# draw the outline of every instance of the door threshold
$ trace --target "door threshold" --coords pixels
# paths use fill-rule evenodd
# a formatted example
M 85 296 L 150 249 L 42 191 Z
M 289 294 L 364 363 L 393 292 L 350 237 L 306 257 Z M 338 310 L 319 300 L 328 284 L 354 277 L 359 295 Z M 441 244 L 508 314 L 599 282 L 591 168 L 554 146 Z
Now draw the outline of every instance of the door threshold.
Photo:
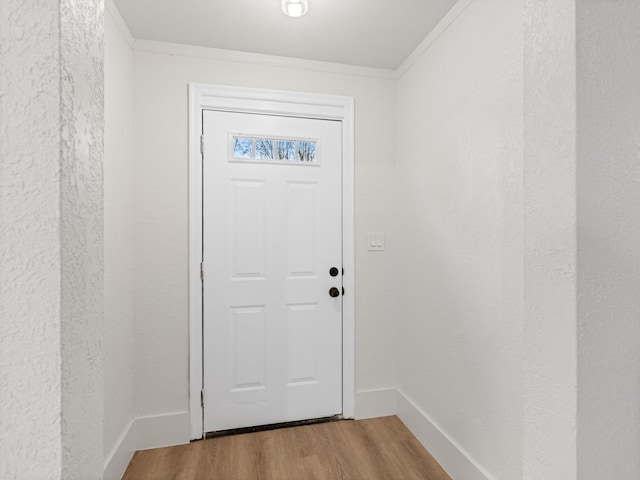
M 333 416 L 289 422 L 279 423 L 264 425 L 217 431 L 205 433 L 204 438 L 207 439 L 249 433 L 265 431 L 309 425 L 332 422 L 344 420 L 343 414 Z

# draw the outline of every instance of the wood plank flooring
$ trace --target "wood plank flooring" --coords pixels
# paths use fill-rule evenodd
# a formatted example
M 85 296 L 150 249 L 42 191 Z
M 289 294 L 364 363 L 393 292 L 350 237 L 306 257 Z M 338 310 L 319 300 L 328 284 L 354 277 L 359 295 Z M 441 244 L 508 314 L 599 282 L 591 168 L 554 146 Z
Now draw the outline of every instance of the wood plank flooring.
M 122 480 L 338 480 L 452 480 L 396 416 L 391 416 L 366 420 L 333 422 L 209 439 L 185 445 L 136 452 L 124 475 Z

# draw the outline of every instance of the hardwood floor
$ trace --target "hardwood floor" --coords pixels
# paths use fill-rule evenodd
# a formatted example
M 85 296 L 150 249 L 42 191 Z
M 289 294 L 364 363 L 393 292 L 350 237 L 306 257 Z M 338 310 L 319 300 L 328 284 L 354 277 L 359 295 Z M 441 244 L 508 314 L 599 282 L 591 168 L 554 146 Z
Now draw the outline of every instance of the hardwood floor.
M 210 480 L 332 480 L 341 479 L 364 480 L 452 480 L 396 416 L 364 420 L 333 422 L 209 439 L 179 446 L 136 452 L 124 475 L 122 480 Z

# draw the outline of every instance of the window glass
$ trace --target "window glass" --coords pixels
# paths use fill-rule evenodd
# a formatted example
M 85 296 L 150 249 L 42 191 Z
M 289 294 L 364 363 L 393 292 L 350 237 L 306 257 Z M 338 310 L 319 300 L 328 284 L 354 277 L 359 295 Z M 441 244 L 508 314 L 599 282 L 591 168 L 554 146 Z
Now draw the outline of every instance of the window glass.
M 255 153 L 255 159 L 274 159 L 274 140 L 270 139 L 265 139 L 257 138 L 255 141 L 256 148 Z
M 309 140 L 300 140 L 285 138 L 252 137 L 245 135 L 230 135 L 232 152 L 230 159 L 234 160 L 253 161 L 257 161 L 269 163 L 302 163 L 318 165 L 317 146 L 317 141 Z
M 316 150 L 316 142 L 311 142 L 308 141 L 304 142 L 297 142 L 297 160 L 304 162 L 315 162 Z
M 253 157 L 253 139 L 244 137 L 237 137 L 233 136 L 233 158 L 239 158 L 244 159 Z
M 288 140 L 277 140 L 277 160 L 295 160 L 295 142 Z

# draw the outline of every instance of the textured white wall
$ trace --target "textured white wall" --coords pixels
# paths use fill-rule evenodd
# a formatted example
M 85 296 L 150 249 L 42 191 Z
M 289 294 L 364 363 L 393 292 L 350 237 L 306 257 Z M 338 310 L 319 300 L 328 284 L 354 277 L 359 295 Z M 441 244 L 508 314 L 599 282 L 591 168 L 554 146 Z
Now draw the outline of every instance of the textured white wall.
M 394 288 L 390 288 L 396 279 L 395 255 L 397 242 L 394 217 L 394 81 L 361 76 L 324 73 L 311 70 L 220 61 L 195 57 L 204 50 L 194 49 L 189 57 L 137 52 L 135 56 L 134 122 L 135 126 L 135 288 L 136 310 L 136 415 L 153 415 L 188 410 L 188 235 L 187 84 L 191 82 L 257 87 L 354 96 L 356 104 L 356 308 L 357 312 L 356 381 L 358 390 L 393 387 L 395 383 L 393 332 L 396 315 Z M 366 252 L 366 231 L 387 231 L 387 251 L 380 253 Z
M 525 0 L 525 55 L 524 220 L 525 242 L 524 266 L 525 270 L 525 344 L 523 370 L 525 388 L 523 478 L 529 480 L 568 480 L 576 478 L 576 259 L 576 119 L 575 0 Z
M 480 466 L 495 479 L 510 480 L 521 478 L 522 438 L 522 376 L 521 372 L 523 313 L 522 231 L 523 108 L 522 2 L 510 0 L 475 0 L 398 81 L 397 89 L 398 104 L 397 123 L 399 250 L 399 301 L 397 337 L 398 388 Z
M 104 174 L 104 288 L 105 292 L 104 305 L 105 324 L 104 353 L 105 358 L 104 373 L 104 454 L 107 459 L 129 426 L 134 416 L 134 343 L 135 325 L 133 299 L 133 91 L 133 54 L 125 28 L 112 16 L 119 14 L 110 10 L 105 15 L 105 131 Z
M 0 1 L 0 315 L 0 478 L 60 478 L 62 457 L 60 402 L 60 212 L 59 152 L 60 148 L 60 80 L 58 2 L 34 2 L 22 0 Z
M 2 252 L 2 369 L 0 407 L 2 412 L 0 464 L 1 478 L 100 478 L 102 474 L 102 169 L 103 104 L 102 41 L 103 6 L 99 0 L 78 3 L 72 1 L 46 2 L 14 1 L 2 2 L 1 20 L 2 86 L 0 94 L 2 101 Z
M 577 200 L 578 221 L 577 240 L 578 350 L 578 479 L 585 480 L 640 478 L 640 338 L 640 3 L 635 0 L 597 1 L 576 1 L 577 59 Z
M 61 185 L 60 208 L 61 233 L 60 237 L 62 290 L 61 295 L 61 351 L 62 361 L 61 384 L 62 414 L 62 478 L 85 480 L 102 477 L 103 465 L 102 431 L 103 427 L 103 304 L 104 292 L 103 269 L 103 183 L 104 75 L 103 71 L 104 7 L 102 0 L 61 0 L 59 4 L 60 12 L 60 43 L 61 93 L 60 125 L 61 147 L 60 153 Z
M 640 209 L 640 147 L 640 85 L 637 80 L 640 73 L 638 25 L 640 21 L 640 5 L 632 1 L 607 2 L 566 0 L 550 2 L 529 1 L 525 3 L 525 222 L 525 400 L 524 479 L 566 479 L 639 478 L 640 414 L 638 407 L 640 400 L 640 325 L 637 320 L 640 313 L 640 220 L 637 213 Z

